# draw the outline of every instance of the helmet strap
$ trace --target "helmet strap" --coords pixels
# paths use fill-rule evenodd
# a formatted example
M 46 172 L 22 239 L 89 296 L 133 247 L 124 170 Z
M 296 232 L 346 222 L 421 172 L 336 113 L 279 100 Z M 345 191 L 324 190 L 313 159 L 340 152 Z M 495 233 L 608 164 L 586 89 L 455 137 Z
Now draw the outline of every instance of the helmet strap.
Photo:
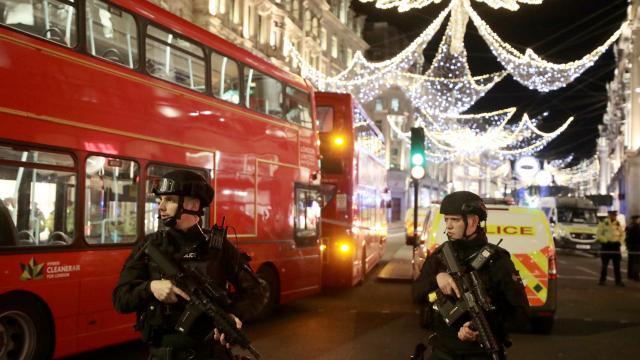
M 184 205 L 184 197 L 185 196 L 179 195 L 178 208 L 177 206 L 176 212 L 173 216 L 166 218 L 168 219 L 163 220 L 163 223 L 166 227 L 173 228 L 177 225 L 177 222 L 181 217 L 183 213 L 188 213 L 189 211 L 188 210 L 184 210 L 183 203 Z

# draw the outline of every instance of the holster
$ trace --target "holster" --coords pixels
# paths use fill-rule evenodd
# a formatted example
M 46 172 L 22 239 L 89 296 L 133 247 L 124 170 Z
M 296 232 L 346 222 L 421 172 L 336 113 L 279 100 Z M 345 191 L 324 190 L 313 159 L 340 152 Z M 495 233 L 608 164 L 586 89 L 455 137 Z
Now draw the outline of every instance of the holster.
M 141 333 L 141 336 L 144 342 L 154 345 L 158 345 L 163 332 L 163 325 L 164 321 L 162 312 L 163 305 L 158 303 L 153 303 L 148 305 L 146 309 L 138 314 L 137 321 L 134 328 Z

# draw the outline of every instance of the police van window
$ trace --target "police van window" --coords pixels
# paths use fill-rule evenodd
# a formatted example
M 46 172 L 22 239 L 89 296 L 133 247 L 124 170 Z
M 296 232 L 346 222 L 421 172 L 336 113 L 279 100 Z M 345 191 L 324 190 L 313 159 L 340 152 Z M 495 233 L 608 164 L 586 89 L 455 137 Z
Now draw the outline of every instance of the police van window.
M 212 89 L 213 95 L 217 98 L 236 104 L 240 104 L 240 75 L 239 66 L 237 62 L 225 56 L 213 52 L 211 55 L 211 73 Z
M 201 47 L 194 42 L 188 41 L 178 37 L 173 34 L 150 25 L 147 27 L 146 48 L 146 70 L 150 75 L 188 88 L 200 92 L 205 92 L 205 62 L 204 53 Z
M 0 144 L 0 197 L 2 204 L 0 211 L 0 247 L 55 246 L 63 246 L 71 244 L 74 234 L 74 211 L 76 192 L 76 178 L 75 161 L 71 155 L 9 146 Z
M 69 47 L 75 47 L 77 43 L 76 20 L 76 2 L 72 0 L 33 0 L 29 1 L 19 0 L 0 0 L 0 24 L 6 25 L 16 29 L 57 43 Z
M 178 170 L 185 170 L 182 168 L 154 164 L 147 167 L 147 178 L 145 190 L 145 201 L 144 230 L 145 234 L 150 234 L 164 227 L 158 218 L 159 212 L 159 198 L 152 193 L 152 189 L 156 186 L 163 175 L 171 171 Z M 204 215 L 201 219 L 201 223 L 204 228 L 209 227 L 210 207 L 204 208 Z M 202 170 L 186 169 L 201 174 L 205 179 L 209 179 L 209 177 L 206 170 Z
M 86 161 L 85 217 L 84 230 L 86 242 L 90 244 L 108 244 L 131 243 L 137 239 L 137 196 L 139 176 L 139 165 L 133 161 L 101 156 L 89 156 Z
M 321 196 L 317 190 L 308 188 L 296 187 L 295 192 L 295 218 L 294 222 L 295 234 L 295 240 L 298 246 L 311 246 L 316 245 L 319 233 L 319 229 L 321 212 Z
M 312 128 L 311 101 L 310 97 L 308 93 L 293 87 L 287 86 L 285 97 L 286 119 L 290 122 L 308 128 Z
M 276 117 L 283 117 L 282 104 L 283 90 L 282 83 L 256 70 L 246 67 L 244 68 L 244 80 L 246 92 L 245 106 L 253 110 Z
M 137 26 L 134 17 L 120 9 L 104 2 L 100 0 L 87 0 L 86 5 L 86 43 L 87 51 L 92 55 L 132 68 L 137 68 L 138 64 L 138 47 Z

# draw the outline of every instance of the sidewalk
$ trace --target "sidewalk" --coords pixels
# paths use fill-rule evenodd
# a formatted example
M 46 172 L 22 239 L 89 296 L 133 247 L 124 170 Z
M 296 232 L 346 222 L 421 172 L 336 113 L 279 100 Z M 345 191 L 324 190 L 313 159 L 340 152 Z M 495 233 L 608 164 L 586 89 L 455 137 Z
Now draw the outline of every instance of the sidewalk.
M 393 223 L 389 228 L 389 237 L 387 241 L 387 249 L 391 251 L 395 250 L 387 263 L 379 273 L 377 279 L 383 281 L 412 281 L 412 247 L 405 245 L 405 240 L 404 223 L 400 222 L 398 223 Z

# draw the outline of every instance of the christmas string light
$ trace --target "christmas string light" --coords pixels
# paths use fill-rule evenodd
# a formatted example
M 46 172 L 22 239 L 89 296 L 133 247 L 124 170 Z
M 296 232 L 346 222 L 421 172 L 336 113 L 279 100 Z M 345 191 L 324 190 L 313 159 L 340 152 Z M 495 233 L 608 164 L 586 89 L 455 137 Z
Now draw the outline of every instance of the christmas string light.
M 574 154 L 573 153 L 567 156 L 567 157 L 550 161 L 549 164 L 550 167 L 558 169 L 562 169 L 566 167 L 573 159 L 574 158 Z
M 455 6 L 452 15 L 436 55 L 429 70 L 423 76 L 406 73 L 405 77 L 411 78 L 414 85 L 409 84 L 407 95 L 414 105 L 424 112 L 435 114 L 439 113 L 448 114 L 459 114 L 470 107 L 491 88 L 506 75 L 506 71 L 477 77 L 472 76 L 468 65 L 466 50 L 462 42 L 468 17 L 461 6 Z M 456 37 L 459 44 L 455 45 Z
M 620 35 L 626 23 L 621 26 L 606 42 L 579 60 L 562 64 L 552 63 L 544 60 L 531 49 L 527 49 L 523 54 L 500 39 L 472 8 L 468 1 L 464 1 L 464 6 L 472 21 L 485 41 L 499 61 L 516 80 L 531 89 L 546 92 L 563 87 L 572 81 L 581 74 L 595 62 Z
M 399 12 L 404 12 L 413 9 L 424 7 L 434 3 L 440 3 L 442 0 L 360 0 L 361 2 L 366 3 L 376 1 L 376 7 L 383 9 L 389 9 L 397 6 Z M 504 8 L 513 11 L 517 11 L 519 8 L 519 4 L 541 4 L 543 0 L 475 0 L 481 3 L 484 3 L 495 9 Z
M 589 188 L 590 183 L 598 178 L 600 164 L 595 155 L 594 157 L 587 159 L 572 167 L 563 169 L 559 168 L 551 167 L 548 170 L 552 173 L 557 184 L 561 184 L 573 187 L 577 187 L 582 190 Z
M 445 130 L 438 130 L 425 126 L 425 135 L 429 143 L 440 150 L 445 154 L 455 154 L 460 157 L 475 157 L 484 154 L 495 154 L 507 159 L 517 155 L 530 154 L 539 150 L 568 127 L 573 120 L 572 116 L 565 123 L 553 132 L 546 133 L 539 130 L 526 114 L 522 118 L 516 125 L 506 125 L 515 109 L 503 109 L 503 120 L 498 123 L 494 120 L 492 124 L 485 125 L 484 129 L 470 127 L 453 126 Z M 487 118 L 486 114 L 479 114 L 473 116 L 483 116 Z M 428 114 L 423 114 L 425 118 L 429 118 Z M 422 124 L 426 123 L 421 117 Z
M 368 62 L 360 51 L 356 52 L 350 63 L 345 70 L 335 76 L 331 77 L 317 70 L 305 61 L 299 52 L 294 48 L 290 48 L 290 53 L 294 58 L 301 68 L 302 76 L 309 79 L 322 90 L 326 90 L 339 91 L 350 86 L 366 86 L 374 82 L 379 82 L 383 79 L 393 77 L 393 73 L 403 72 L 418 60 L 422 55 L 422 50 L 435 34 L 448 14 L 456 3 L 452 2 L 414 41 L 401 52 L 393 58 L 385 61 L 377 62 Z

